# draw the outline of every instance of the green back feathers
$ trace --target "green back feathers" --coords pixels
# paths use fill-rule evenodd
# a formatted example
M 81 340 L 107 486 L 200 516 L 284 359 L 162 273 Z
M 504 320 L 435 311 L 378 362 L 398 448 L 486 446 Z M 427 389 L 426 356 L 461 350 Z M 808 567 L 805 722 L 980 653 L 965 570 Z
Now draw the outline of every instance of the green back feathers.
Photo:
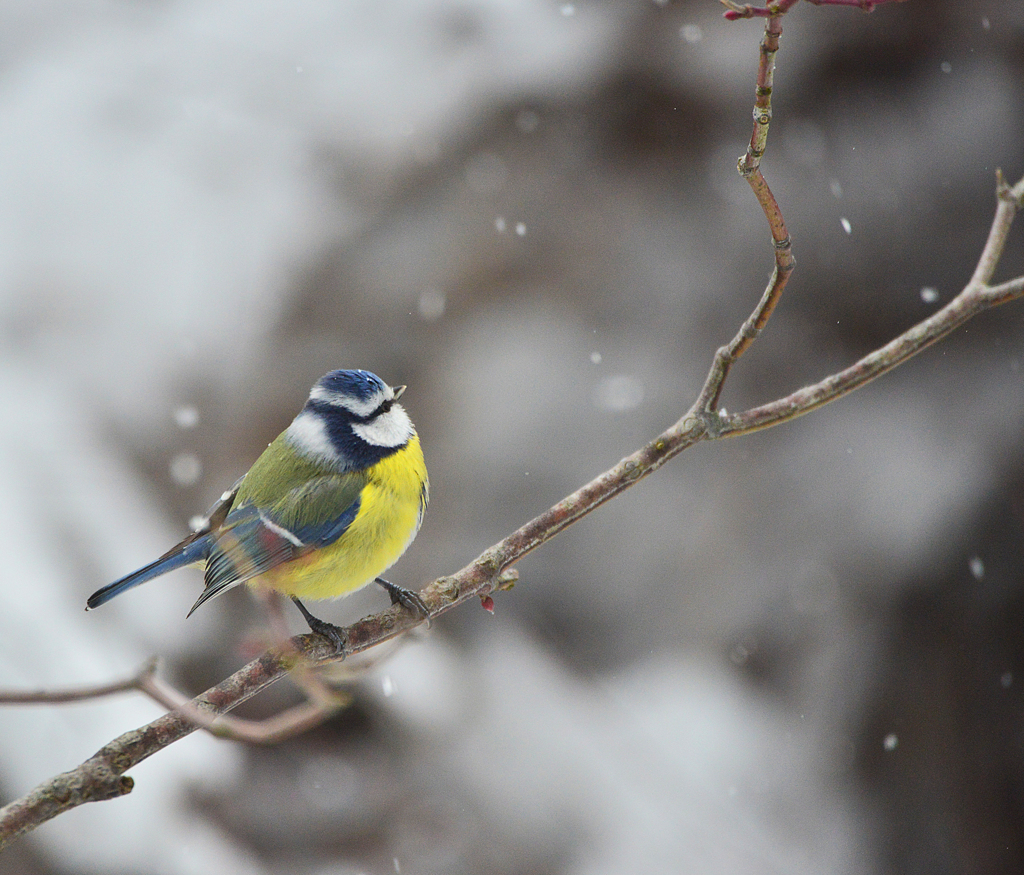
M 323 523 L 336 518 L 357 499 L 368 479 L 363 472 L 335 473 L 323 465 L 304 458 L 292 449 L 282 435 L 275 439 L 257 461 L 241 483 L 234 507 L 250 504 L 267 511 L 278 524 L 290 529 Z

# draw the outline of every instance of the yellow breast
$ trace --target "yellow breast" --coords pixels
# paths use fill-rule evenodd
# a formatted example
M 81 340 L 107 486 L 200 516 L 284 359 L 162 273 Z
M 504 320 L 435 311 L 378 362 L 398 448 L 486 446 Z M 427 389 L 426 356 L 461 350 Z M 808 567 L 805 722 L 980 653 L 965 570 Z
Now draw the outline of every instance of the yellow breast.
M 361 493 L 359 512 L 350 527 L 331 545 L 279 566 L 251 582 L 303 599 L 325 599 L 343 596 L 371 582 L 396 562 L 410 544 L 419 529 L 428 497 L 428 478 L 419 438 L 414 435 L 406 446 L 366 470 L 368 481 Z

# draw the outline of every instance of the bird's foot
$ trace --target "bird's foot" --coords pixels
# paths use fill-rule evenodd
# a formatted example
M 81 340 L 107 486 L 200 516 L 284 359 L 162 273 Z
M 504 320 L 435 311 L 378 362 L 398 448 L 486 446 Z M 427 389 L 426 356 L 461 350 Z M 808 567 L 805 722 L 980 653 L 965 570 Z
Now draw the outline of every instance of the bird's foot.
M 431 619 L 429 610 L 418 593 L 390 582 L 378 576 L 374 581 L 381 586 L 388 592 L 392 604 L 398 604 L 427 621 L 429 627 Z
M 334 646 L 336 654 L 345 655 L 347 646 L 347 636 L 344 629 L 326 621 L 320 619 L 311 614 L 299 600 L 293 596 L 292 600 L 300 611 L 308 624 L 312 632 L 324 638 Z

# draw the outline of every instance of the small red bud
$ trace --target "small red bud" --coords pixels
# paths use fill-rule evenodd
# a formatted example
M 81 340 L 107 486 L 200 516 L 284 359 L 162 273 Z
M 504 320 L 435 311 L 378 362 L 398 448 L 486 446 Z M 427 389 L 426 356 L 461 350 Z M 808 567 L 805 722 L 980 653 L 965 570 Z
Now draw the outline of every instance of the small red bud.
M 494 613 L 494 603 L 493 599 L 490 595 L 486 595 L 481 597 L 481 604 L 483 608 L 487 611 L 492 614 Z

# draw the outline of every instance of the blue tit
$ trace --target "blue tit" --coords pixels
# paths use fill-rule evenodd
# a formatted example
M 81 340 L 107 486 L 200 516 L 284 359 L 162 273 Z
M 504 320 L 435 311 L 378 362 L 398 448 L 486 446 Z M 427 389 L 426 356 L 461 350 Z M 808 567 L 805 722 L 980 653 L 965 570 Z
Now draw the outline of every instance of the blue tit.
M 299 415 L 263 452 L 252 467 L 212 509 L 199 528 L 152 563 L 100 589 L 88 599 L 86 610 L 98 607 L 123 592 L 179 567 L 195 564 L 204 567 L 205 587 L 188 615 L 206 601 L 243 582 L 280 592 L 292 598 L 314 632 L 328 637 L 340 652 L 345 646 L 342 630 L 311 615 L 300 600 L 341 597 L 374 581 L 386 588 L 393 601 L 429 619 L 429 612 L 419 596 L 380 577 L 403 554 L 419 530 L 428 499 L 428 477 L 419 439 L 407 412 L 396 402 L 406 387 L 391 387 L 366 370 L 335 370 L 318 380 Z

